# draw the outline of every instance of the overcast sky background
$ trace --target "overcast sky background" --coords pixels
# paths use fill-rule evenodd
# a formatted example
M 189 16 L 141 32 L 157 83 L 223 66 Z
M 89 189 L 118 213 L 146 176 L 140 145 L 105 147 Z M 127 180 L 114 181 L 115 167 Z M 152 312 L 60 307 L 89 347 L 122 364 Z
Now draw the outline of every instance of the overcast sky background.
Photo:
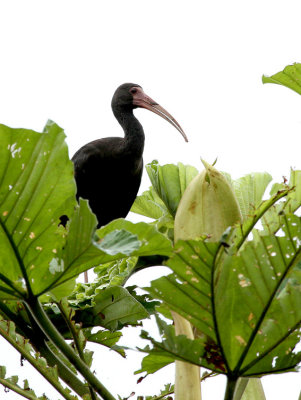
M 300 21 L 301 3 L 297 0 L 258 0 L 248 1 L 236 0 L 186 1 L 170 0 L 111 0 L 106 2 L 99 0 L 35 0 L 0 0 L 0 122 L 13 127 L 22 127 L 41 131 L 47 119 L 51 119 L 65 129 L 71 156 L 82 145 L 99 137 L 123 135 L 110 109 L 111 98 L 115 89 L 124 82 L 139 83 L 148 95 L 169 111 L 179 122 L 190 140 L 186 144 L 178 131 L 161 118 L 145 110 L 137 110 L 135 114 L 144 126 L 146 141 L 144 156 L 145 163 L 158 159 L 161 164 L 183 162 L 201 168 L 200 157 L 211 163 L 218 157 L 217 167 L 236 178 L 253 171 L 268 171 L 277 182 L 288 176 L 291 167 L 300 169 L 301 96 L 279 85 L 262 85 L 260 76 L 276 73 L 291 63 L 301 61 L 300 40 L 301 28 Z M 133 391 L 139 394 L 156 394 L 165 384 L 173 380 L 173 370 L 168 368 L 136 385 L 137 376 L 133 377 L 130 372 L 140 367 L 139 356 L 131 352 L 128 363 L 113 354 L 103 353 L 98 348 L 95 367 L 104 383 L 115 393 L 127 396 Z M 300 373 L 290 373 L 263 378 L 267 400 L 297 399 L 300 388 Z M 29 367 L 19 369 L 19 359 L 8 346 L 1 344 L 0 365 L 9 363 L 8 374 L 31 374 Z M 224 378 L 210 378 L 203 386 L 204 400 L 223 398 Z M 153 269 L 147 276 L 139 274 L 128 283 L 144 285 L 162 272 Z M 45 392 L 53 399 L 60 398 L 35 378 L 37 393 Z M 0 399 L 17 399 L 14 393 L 2 394 L 0 389 Z M 129 328 L 129 337 L 133 346 L 139 343 Z M 141 191 L 151 185 L 144 174 Z

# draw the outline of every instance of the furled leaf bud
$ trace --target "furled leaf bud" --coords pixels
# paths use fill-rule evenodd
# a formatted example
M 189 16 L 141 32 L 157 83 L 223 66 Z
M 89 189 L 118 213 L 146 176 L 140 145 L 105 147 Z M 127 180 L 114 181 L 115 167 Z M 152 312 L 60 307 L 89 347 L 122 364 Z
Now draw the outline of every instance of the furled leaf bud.
M 204 161 L 202 161 L 206 169 L 200 173 L 190 182 L 183 195 L 180 202 L 175 216 L 174 233 L 175 241 L 182 239 L 185 240 L 194 239 L 203 235 L 207 235 L 211 241 L 219 241 L 222 235 L 228 226 L 232 226 L 241 221 L 241 215 L 238 202 L 230 185 L 226 177 L 212 166 Z M 200 377 L 200 367 L 176 360 L 175 400 L 201 400 Z M 194 337 L 191 324 L 183 317 L 174 312 L 173 313 L 174 322 L 177 335 L 183 334 L 190 338 Z
M 241 214 L 238 202 L 230 184 L 226 177 L 214 167 L 202 160 L 205 169 L 194 178 L 186 189 L 181 199 L 175 218 L 175 241 L 181 239 L 185 240 L 194 239 L 203 235 L 208 235 L 211 241 L 218 241 L 228 226 L 232 226 L 241 221 Z

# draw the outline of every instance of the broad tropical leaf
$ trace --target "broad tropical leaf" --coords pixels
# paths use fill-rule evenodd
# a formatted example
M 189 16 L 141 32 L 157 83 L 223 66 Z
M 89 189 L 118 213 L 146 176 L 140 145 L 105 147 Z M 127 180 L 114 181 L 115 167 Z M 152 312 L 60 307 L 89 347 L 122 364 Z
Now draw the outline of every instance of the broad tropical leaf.
M 153 345 L 152 349 L 147 346 L 145 349 L 139 349 L 143 352 L 149 353 L 142 361 L 141 369 L 135 372 L 135 374 L 145 372 L 149 374 L 153 373 L 176 360 L 188 362 L 199 366 L 203 366 L 216 372 L 225 373 L 225 366 L 219 350 L 216 346 L 214 342 L 204 335 L 196 340 L 190 340 L 184 335 L 176 335 L 175 332 L 174 326 L 168 325 L 157 317 L 157 323 L 160 329 L 163 341 L 159 342 L 150 337 L 146 332 L 142 331 L 141 336 L 142 338 L 150 340 Z
M 96 218 L 89 208 L 87 201 L 81 200 L 78 207 L 75 197 L 75 184 L 73 174 L 73 165 L 69 158 L 63 130 L 49 120 L 43 133 L 20 129 L 13 129 L 0 125 L 1 150 L 0 155 L 0 298 L 10 299 L 17 298 L 25 298 L 32 295 L 38 296 L 49 291 L 58 299 L 68 294 L 73 289 L 75 277 L 80 273 L 95 266 L 128 257 L 133 253 L 139 255 L 170 254 L 171 243 L 152 227 L 120 221 L 110 225 L 99 231 L 101 242 L 97 243 L 92 240 L 96 225 Z M 60 218 L 65 214 L 69 220 L 66 227 L 60 226 Z M 104 231 L 109 236 L 105 237 Z
M 65 246 L 62 252 L 54 257 L 50 265 L 57 268 L 52 268 L 53 279 L 48 281 L 44 291 L 52 290 L 52 286 L 57 286 L 84 271 L 95 266 L 100 280 L 94 284 L 95 288 L 108 283 L 115 284 L 122 284 L 125 278 L 129 275 L 136 264 L 138 256 L 170 255 L 172 249 L 171 242 L 159 232 L 155 227 L 145 223 L 132 223 L 123 219 L 116 220 L 98 230 L 96 234 L 97 242 L 91 239 L 95 231 L 96 219 L 89 209 L 87 201 L 81 199 L 79 209 L 78 207 L 71 222 Z
M 67 147 L 64 141 L 65 137 L 63 130 L 49 120 L 43 133 L 22 129 L 13 129 L 0 125 L 0 138 L 1 142 L 0 155 L 0 275 L 1 279 L 0 296 L 6 298 L 23 297 L 26 291 L 36 291 L 49 268 L 49 262 L 64 243 L 63 235 L 58 232 L 59 216 L 66 214 L 71 217 L 76 203 L 75 196 L 75 185 L 73 177 L 73 166 L 69 160 Z M 34 281 L 30 274 L 38 276 L 38 282 Z
M 165 205 L 156 192 L 152 186 L 148 191 L 143 192 L 142 195 L 136 197 L 134 204 L 132 206 L 131 211 L 133 212 L 156 220 L 162 217 L 164 215 L 169 213 Z
M 211 342 L 218 360 L 222 357 L 226 373 L 237 374 L 237 376 L 251 376 L 283 371 L 293 370 L 301 359 L 301 352 L 295 352 L 294 348 L 300 340 L 301 312 L 301 294 L 300 290 L 301 280 L 301 219 L 294 215 L 287 215 L 281 236 L 271 235 L 262 235 L 259 240 L 248 242 L 240 251 L 232 253 L 231 248 L 223 250 L 226 243 L 215 244 L 198 241 L 177 242 L 174 255 L 168 263 L 174 274 L 153 281 L 151 287 L 147 289 L 154 297 L 162 300 L 172 309 L 186 318 L 208 338 L 205 343 Z M 203 359 L 197 363 L 191 353 L 191 362 L 208 368 Z M 175 344 L 173 350 L 176 358 L 179 354 Z
M 258 207 L 262 201 L 263 196 L 268 184 L 271 182 L 272 178 L 270 174 L 266 173 L 252 173 L 236 180 L 232 182 L 235 194 L 238 201 L 243 219 L 244 220 L 251 215 L 253 215 L 255 211 Z
M 198 173 L 197 169 L 191 166 L 186 166 L 181 163 L 177 165 L 171 164 L 167 164 L 161 167 L 156 160 L 145 166 L 154 189 L 167 208 L 169 213 L 174 217 L 180 200 L 186 188 L 190 182 Z
M 156 227 L 143 222 L 137 223 L 135 224 L 123 219 L 118 219 L 113 221 L 109 224 L 103 227 L 97 231 L 97 235 L 100 241 L 100 247 L 101 249 L 101 244 L 105 237 L 105 236 L 114 231 L 119 230 L 125 230 L 133 235 L 135 235 L 140 243 L 140 246 L 130 252 L 131 256 L 141 256 L 164 255 L 170 255 L 172 250 L 172 245 L 170 240 L 163 235 L 157 231 Z M 126 254 L 124 252 L 122 253 L 129 257 L 129 253 Z M 119 260 L 120 259 L 125 257 L 118 256 Z M 115 256 L 116 260 L 118 258 Z
M 150 288 L 145 288 L 151 293 L 154 298 L 158 298 L 162 300 L 172 309 L 190 321 L 194 326 L 207 335 L 214 341 L 216 340 L 212 308 L 211 287 L 212 272 L 219 248 L 219 244 L 213 243 L 209 243 L 201 241 L 179 241 L 175 246 L 175 253 L 172 258 L 168 261 L 167 265 L 172 268 L 174 274 L 168 275 L 153 281 Z
M 93 299 L 93 306 L 88 308 L 80 309 L 76 309 L 75 314 L 75 320 L 85 326 L 93 327 L 94 326 L 101 326 L 112 331 L 122 328 L 125 325 L 133 325 L 137 324 L 139 320 L 149 317 L 149 314 L 143 306 L 124 288 L 117 286 L 113 286 L 100 291 Z

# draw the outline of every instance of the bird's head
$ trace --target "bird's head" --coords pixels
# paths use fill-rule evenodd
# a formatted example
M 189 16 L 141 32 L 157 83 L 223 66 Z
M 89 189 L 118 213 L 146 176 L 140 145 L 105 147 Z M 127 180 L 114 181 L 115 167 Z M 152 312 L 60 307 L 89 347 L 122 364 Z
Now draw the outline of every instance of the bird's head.
M 125 83 L 118 87 L 115 92 L 112 99 L 112 107 L 113 111 L 117 109 L 132 110 L 138 107 L 147 109 L 155 113 L 163 118 L 173 125 L 182 135 L 187 143 L 188 141 L 187 137 L 183 130 L 176 120 L 162 107 L 156 102 L 147 95 L 146 95 L 141 86 L 133 83 Z

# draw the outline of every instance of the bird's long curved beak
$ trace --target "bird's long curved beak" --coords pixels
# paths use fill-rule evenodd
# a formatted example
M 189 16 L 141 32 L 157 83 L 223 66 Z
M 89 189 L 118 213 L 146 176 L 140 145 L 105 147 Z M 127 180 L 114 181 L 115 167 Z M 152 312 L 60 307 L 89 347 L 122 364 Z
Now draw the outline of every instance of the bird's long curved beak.
M 165 119 L 179 131 L 185 140 L 188 143 L 188 139 L 185 133 L 179 124 L 173 117 L 173 116 L 166 111 L 166 110 L 144 93 L 144 92 L 141 88 L 137 88 L 137 92 L 133 94 L 133 104 L 137 106 L 138 107 L 147 109 L 155 113 Z

